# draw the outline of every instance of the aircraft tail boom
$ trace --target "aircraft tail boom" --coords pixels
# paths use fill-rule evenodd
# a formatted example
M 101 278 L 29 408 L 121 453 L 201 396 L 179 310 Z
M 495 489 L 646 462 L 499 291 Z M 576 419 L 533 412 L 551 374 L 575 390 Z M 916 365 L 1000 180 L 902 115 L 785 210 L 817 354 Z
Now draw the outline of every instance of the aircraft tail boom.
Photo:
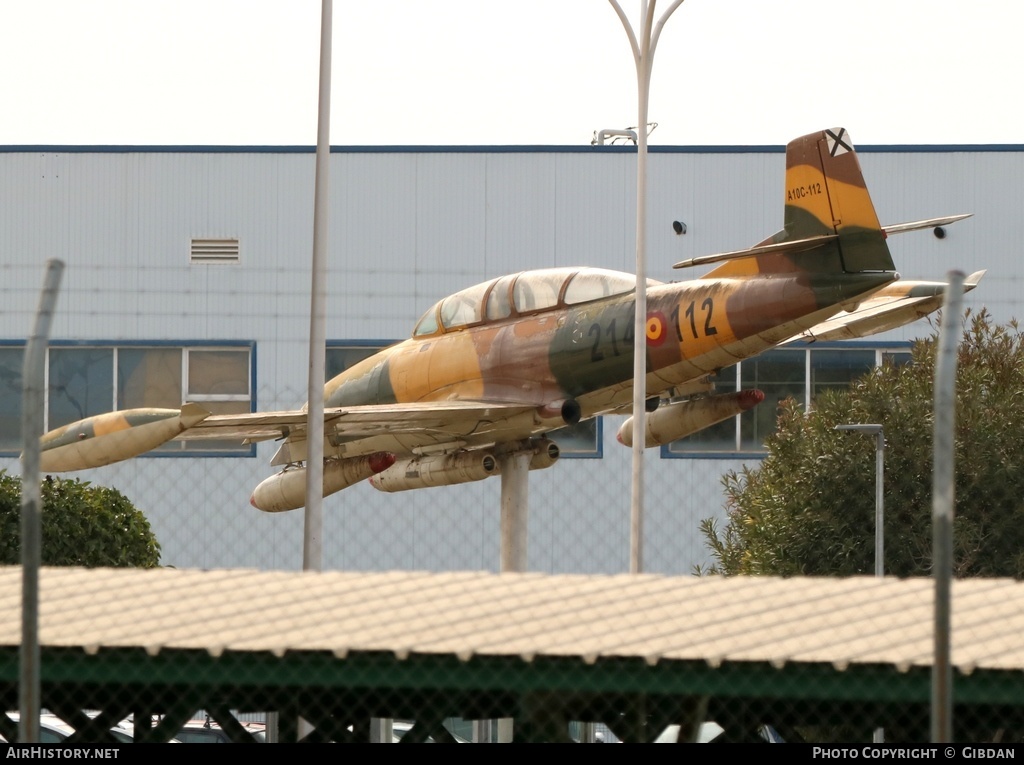
M 678 262 L 675 268 L 724 261 L 703 278 L 738 277 L 762 274 L 804 272 L 833 274 L 896 271 L 886 240 L 886 233 L 880 225 L 864 179 L 856 153 L 845 129 L 836 128 L 814 132 L 793 140 L 787 145 L 784 196 L 784 229 L 750 249 Z

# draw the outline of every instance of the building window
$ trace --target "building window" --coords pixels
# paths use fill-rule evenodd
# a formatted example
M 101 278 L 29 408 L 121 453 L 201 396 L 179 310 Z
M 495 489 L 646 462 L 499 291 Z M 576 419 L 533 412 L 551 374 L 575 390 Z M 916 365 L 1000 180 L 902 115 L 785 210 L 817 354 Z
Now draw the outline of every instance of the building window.
M 603 418 L 598 416 L 550 432 L 546 435 L 559 446 L 561 456 L 565 458 L 582 459 L 597 459 L 603 457 Z
M 22 375 L 24 346 L 2 346 L 0 350 L 0 453 L 20 453 L 22 445 L 21 437 L 22 417 Z
M 571 458 L 599 458 L 603 455 L 602 444 L 602 418 L 598 417 L 550 432 L 548 436 L 559 445 L 562 457 Z M 325 376 L 328 381 L 353 365 L 391 344 L 394 341 L 328 341 L 326 346 L 325 365 Z
M 207 345 L 144 344 L 64 343 L 55 340 L 48 349 L 46 368 L 46 398 L 44 430 L 49 430 L 95 415 L 111 411 L 147 407 L 177 409 L 186 401 L 198 403 L 215 414 L 254 412 L 254 344 L 233 342 Z M 21 449 L 21 399 L 23 346 L 0 347 L 0 453 L 17 454 Z M 152 451 L 163 454 L 253 456 L 255 447 L 233 440 L 200 440 L 188 442 L 170 441 Z
M 47 430 L 95 415 L 117 409 L 113 388 L 114 370 L 113 364 L 114 348 L 51 348 L 49 352 L 47 389 Z
M 866 374 L 878 365 L 875 349 L 852 349 L 850 350 L 823 350 L 807 351 L 811 360 L 809 388 L 811 405 L 818 394 L 825 390 L 847 388 L 856 379 Z
M 371 356 L 392 343 L 388 341 L 352 341 L 347 343 L 328 341 L 326 349 L 325 362 L 325 382 L 330 380 L 357 363 Z
M 888 343 L 881 347 L 854 343 L 842 344 L 773 349 L 721 371 L 715 379 L 716 392 L 724 392 L 756 388 L 765 392 L 765 401 L 750 411 L 722 422 L 662 447 L 662 457 L 718 457 L 742 454 L 760 455 L 764 453 L 764 440 L 776 429 L 777 403 L 792 396 L 808 410 L 812 407 L 815 397 L 823 390 L 848 387 L 854 380 L 883 363 L 903 364 L 910 362 L 910 343 Z
M 776 402 L 792 397 L 801 401 L 805 400 L 806 381 L 805 383 L 806 367 L 805 350 L 771 350 L 743 362 L 738 374 L 741 378 L 741 388 L 756 388 L 765 392 L 765 401 L 750 411 L 746 417 L 740 416 L 740 451 L 757 451 L 763 448 L 764 439 L 776 428 Z

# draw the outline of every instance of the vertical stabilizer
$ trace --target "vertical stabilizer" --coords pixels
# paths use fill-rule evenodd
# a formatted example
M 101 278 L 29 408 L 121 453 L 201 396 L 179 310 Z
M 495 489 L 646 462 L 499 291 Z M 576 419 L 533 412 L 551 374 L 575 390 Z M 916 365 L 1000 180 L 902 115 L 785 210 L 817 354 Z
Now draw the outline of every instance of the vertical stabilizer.
M 814 133 L 794 140 L 787 147 L 784 232 L 780 241 L 790 241 L 831 234 L 837 235 L 842 268 L 846 272 L 873 271 L 891 271 L 895 268 L 863 176 L 857 155 L 847 132 L 841 127 Z
M 704 278 L 801 271 L 836 273 L 851 273 L 867 271 L 895 271 L 894 265 L 864 180 L 856 152 L 845 128 L 834 128 L 805 135 L 787 144 L 784 198 L 784 229 L 755 247 L 776 246 L 723 264 L 707 274 Z

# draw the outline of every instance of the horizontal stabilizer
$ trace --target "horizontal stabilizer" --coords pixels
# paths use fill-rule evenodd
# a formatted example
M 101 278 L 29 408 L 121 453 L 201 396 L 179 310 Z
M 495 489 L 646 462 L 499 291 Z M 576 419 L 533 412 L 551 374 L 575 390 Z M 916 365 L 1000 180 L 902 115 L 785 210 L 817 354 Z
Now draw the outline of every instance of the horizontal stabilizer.
M 843 127 L 819 131 L 797 138 L 787 144 L 785 185 L 782 190 L 784 205 L 784 228 L 770 238 L 744 250 L 697 258 L 677 264 L 677 268 L 714 263 L 720 264 L 702 277 L 708 279 L 743 277 L 783 273 L 839 274 L 893 272 L 895 268 L 864 179 L 849 133 Z
M 803 239 L 756 246 L 742 250 L 702 256 L 678 262 L 672 266 L 678 269 L 704 265 L 766 254 L 773 254 L 805 251 L 837 239 L 837 234 L 827 234 Z
M 837 239 L 837 234 L 828 234 L 819 236 L 755 246 L 747 249 L 701 256 L 677 262 L 672 267 L 678 269 L 687 268 L 766 254 L 801 252 Z M 962 214 L 883 226 L 882 231 L 887 235 L 948 225 L 970 217 L 973 213 Z
M 906 325 L 939 309 L 943 302 L 946 283 L 915 281 L 896 281 L 864 300 L 854 311 L 844 311 L 792 338 L 787 343 L 800 340 L 809 341 L 843 340 L 862 338 Z M 965 293 L 975 288 L 986 272 L 981 270 L 966 277 L 964 285 Z
M 972 213 L 968 213 L 944 217 L 928 219 L 905 223 L 883 226 L 882 229 L 886 234 L 892 234 L 941 226 L 948 225 L 972 216 Z

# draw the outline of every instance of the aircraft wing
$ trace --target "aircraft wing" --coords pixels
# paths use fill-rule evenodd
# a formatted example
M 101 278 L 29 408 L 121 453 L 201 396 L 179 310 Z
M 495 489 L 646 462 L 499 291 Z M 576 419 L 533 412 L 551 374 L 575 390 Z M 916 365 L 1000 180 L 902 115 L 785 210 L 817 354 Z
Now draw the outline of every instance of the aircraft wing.
M 897 281 L 885 287 L 864 300 L 852 311 L 843 311 L 786 341 L 844 340 L 860 338 L 897 328 L 930 314 L 941 307 L 947 284 L 943 282 Z M 973 289 L 985 274 L 984 269 L 965 278 L 964 288 L 965 292 Z
M 301 410 L 213 415 L 196 403 L 185 403 L 181 409 L 140 409 L 116 411 L 88 418 L 51 431 L 41 439 L 42 469 L 57 472 L 97 467 L 137 456 L 170 440 L 235 439 L 249 443 L 276 439 L 283 442 L 273 465 L 306 459 L 307 411 Z M 325 453 L 341 457 L 359 456 L 383 450 L 408 455 L 429 453 L 464 446 L 482 446 L 529 436 L 539 416 L 535 405 L 463 401 L 439 401 L 324 409 Z
M 400 454 L 424 454 L 447 450 L 455 447 L 488 445 L 500 441 L 527 437 L 536 417 L 536 405 L 463 401 L 438 401 L 434 402 L 402 403 L 324 409 L 325 452 L 342 457 L 350 457 L 384 451 Z M 252 442 L 274 439 L 284 441 L 271 464 L 285 464 L 306 459 L 306 410 L 210 416 L 178 435 L 177 440 L 237 438 Z
M 325 434 L 352 437 L 368 436 L 383 433 L 416 433 L 426 430 L 462 435 L 488 428 L 488 423 L 505 420 L 510 416 L 534 411 L 536 407 L 531 405 L 461 401 L 442 401 L 399 404 L 366 405 L 344 408 L 328 408 L 324 410 Z M 179 434 L 177 440 L 240 438 L 255 441 L 284 438 L 306 429 L 307 411 L 299 410 L 243 414 L 211 415 Z

